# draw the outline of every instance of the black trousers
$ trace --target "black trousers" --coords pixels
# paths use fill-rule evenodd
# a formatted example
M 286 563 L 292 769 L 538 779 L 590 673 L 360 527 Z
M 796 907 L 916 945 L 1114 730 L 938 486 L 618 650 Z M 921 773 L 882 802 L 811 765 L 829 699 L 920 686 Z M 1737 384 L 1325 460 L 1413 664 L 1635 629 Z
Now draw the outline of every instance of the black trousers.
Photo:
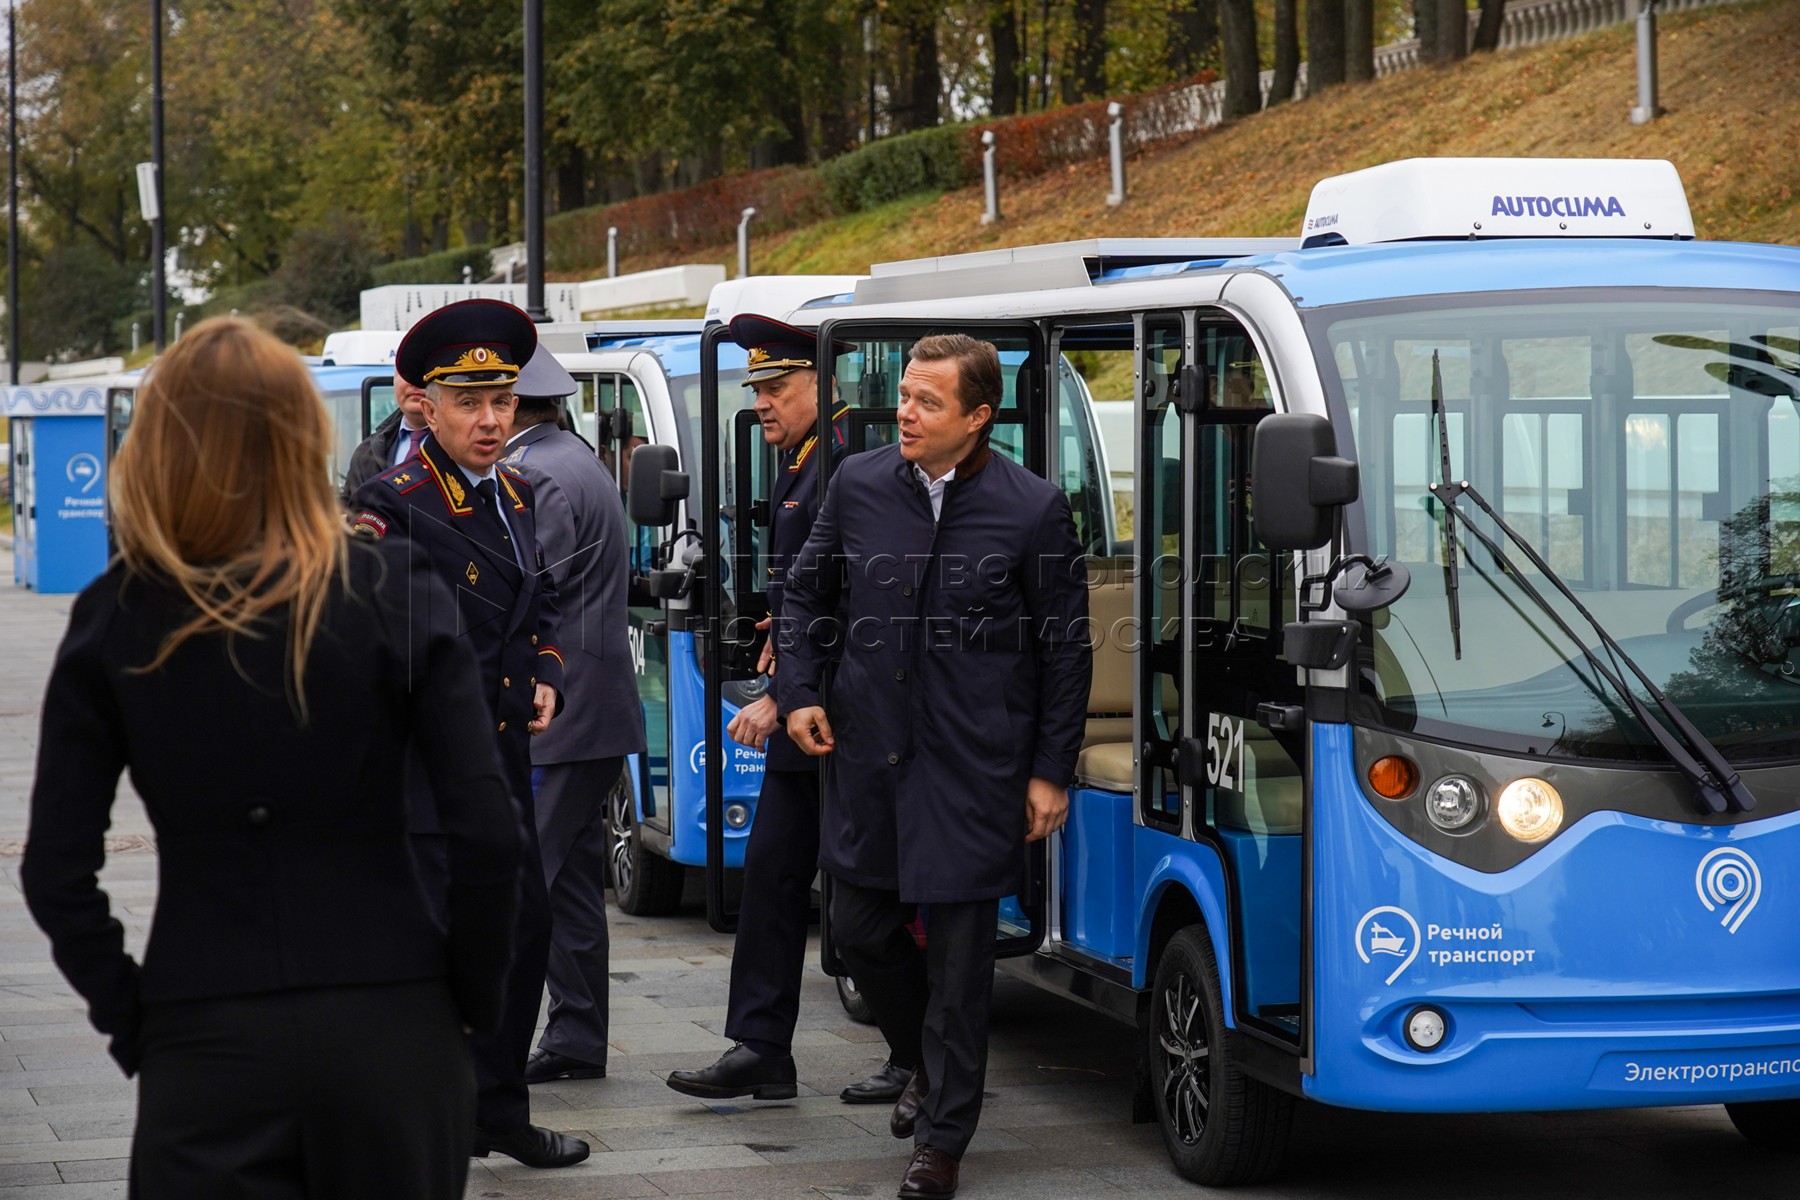
M 725 1036 L 766 1054 L 790 1054 L 798 1013 L 808 931 L 812 881 L 817 872 L 820 831 L 820 784 L 817 769 L 797 771 L 765 770 L 754 821 L 745 854 L 742 906 L 733 954 Z
M 897 892 L 859 887 L 833 877 L 830 913 L 832 939 L 896 1054 L 915 1045 L 929 1085 L 915 1125 L 914 1143 L 933 1146 L 960 1160 L 973 1137 L 980 1115 L 985 1079 L 988 1022 L 994 973 L 998 902 L 990 900 L 930 904 L 926 909 L 926 947 L 921 951 L 908 928 L 917 906 L 901 901 Z
M 551 924 L 546 984 L 549 995 L 548 1019 L 537 1044 L 542 1048 L 595 1066 L 606 1066 L 609 1017 L 609 940 L 604 897 L 607 848 L 603 816 L 605 799 L 619 777 L 625 759 L 609 758 L 547 765 L 533 770 L 534 804 Z
M 444 980 L 302 989 L 256 996 L 149 1005 L 145 1010 L 137 1124 L 131 1155 L 131 1195 L 139 1200 L 297 1200 L 308 1197 L 384 1200 L 461 1200 L 467 1178 L 475 1086 L 466 1039 Z
M 530 1097 L 522 1072 L 535 1035 L 548 964 L 551 920 L 530 789 L 528 754 L 501 740 L 502 760 L 521 806 L 521 863 L 512 955 L 504 984 L 503 1014 L 497 1029 L 468 1037 L 477 1084 L 476 1125 L 493 1132 L 509 1132 L 530 1123 Z M 443 834 L 414 834 L 412 840 L 423 886 L 441 923 L 448 876 L 447 845 Z

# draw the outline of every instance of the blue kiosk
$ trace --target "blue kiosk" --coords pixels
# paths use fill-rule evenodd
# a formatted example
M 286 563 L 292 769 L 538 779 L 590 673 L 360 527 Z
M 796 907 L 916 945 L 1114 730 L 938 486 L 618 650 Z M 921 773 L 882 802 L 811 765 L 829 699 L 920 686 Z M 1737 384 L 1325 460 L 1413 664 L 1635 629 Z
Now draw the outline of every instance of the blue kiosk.
M 0 389 L 8 422 L 11 459 L 15 583 L 44 593 L 76 593 L 104 571 L 108 556 L 106 513 L 106 380 L 93 380 Z

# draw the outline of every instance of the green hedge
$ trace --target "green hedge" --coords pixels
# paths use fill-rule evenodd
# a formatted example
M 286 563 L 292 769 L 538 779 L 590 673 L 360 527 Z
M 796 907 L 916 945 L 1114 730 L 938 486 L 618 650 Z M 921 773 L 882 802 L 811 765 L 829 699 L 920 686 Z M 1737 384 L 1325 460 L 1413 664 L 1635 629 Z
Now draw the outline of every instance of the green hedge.
M 979 176 L 979 152 L 974 133 L 975 122 L 941 126 L 878 140 L 818 166 L 821 185 L 834 208 L 845 213 L 869 209 L 920 191 L 945 190 L 963 186 Z
M 374 267 L 372 274 L 373 286 L 398 284 L 439 283 L 459 284 L 463 282 L 463 268 L 471 267 L 473 280 L 479 281 L 491 273 L 491 245 L 472 245 L 414 258 L 398 260 Z

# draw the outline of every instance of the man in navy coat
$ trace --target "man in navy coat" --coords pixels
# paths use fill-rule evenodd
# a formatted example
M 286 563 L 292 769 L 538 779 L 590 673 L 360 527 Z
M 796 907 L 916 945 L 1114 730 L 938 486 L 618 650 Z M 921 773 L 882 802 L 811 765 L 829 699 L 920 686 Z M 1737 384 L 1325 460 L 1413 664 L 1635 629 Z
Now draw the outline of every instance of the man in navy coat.
M 1004 387 L 997 350 L 961 334 L 918 341 L 900 386 L 899 443 L 849 457 L 836 472 L 810 537 L 789 572 L 778 641 L 777 697 L 793 741 L 812 755 L 829 756 L 820 858 L 834 885 L 830 916 L 836 945 L 884 1029 L 922 1026 L 922 1063 L 895 1109 L 891 1130 L 916 1142 L 899 1196 L 943 1200 L 955 1194 L 959 1164 L 977 1125 L 983 1092 L 998 902 L 1023 886 L 1026 845 L 1062 827 L 1082 735 L 1091 671 L 1083 561 L 1067 500 L 1053 485 L 989 449 L 987 435 Z M 829 688 L 825 679 L 841 606 L 843 654 Z M 917 905 L 926 905 L 926 948 L 921 952 L 908 929 Z
M 523 368 L 513 390 L 518 403 L 504 465 L 518 467 L 533 485 L 538 533 L 558 598 L 568 711 L 530 745 L 536 823 L 551 916 L 547 1023 L 524 1068 L 527 1084 L 606 1076 L 609 1023 L 609 940 L 604 898 L 607 843 L 603 818 L 606 798 L 619 778 L 627 755 L 645 750 L 645 732 L 629 638 L 629 541 L 620 489 L 589 444 L 575 432 L 559 427 L 564 398 L 578 389 L 574 378 L 542 347 Z
M 401 535 L 446 579 L 455 609 L 408 615 L 452 630 L 474 649 L 509 784 L 522 810 L 524 845 L 513 959 L 507 973 L 505 1008 L 499 1029 L 470 1039 L 477 1077 L 476 1155 L 496 1150 L 536 1167 L 573 1165 L 589 1154 L 585 1142 L 530 1124 L 529 1096 L 523 1076 L 541 998 L 549 943 L 549 912 L 531 808 L 530 739 L 548 728 L 561 705 L 563 661 L 557 646 L 558 607 L 533 520 L 533 489 L 518 469 L 498 464 L 514 413 L 513 383 L 536 347 L 536 328 L 521 310 L 496 300 L 468 300 L 437 310 L 412 327 L 396 354 L 396 373 L 425 391 L 424 410 L 431 432 L 421 443 L 418 456 L 371 478 L 355 493 L 351 520 L 356 529 L 378 536 Z M 436 886 L 441 850 L 429 802 L 414 794 L 414 831 L 428 888 Z M 446 704 L 469 703 L 474 697 L 443 697 Z M 422 783 L 413 771 L 409 791 Z
M 797 1095 L 797 1071 L 792 1052 L 804 966 L 813 877 L 817 874 L 820 812 L 820 774 L 817 762 L 794 745 L 781 726 L 774 696 L 767 693 L 738 712 L 727 731 L 735 741 L 765 753 L 762 784 L 745 858 L 743 899 L 733 956 L 725 1035 L 736 1044 L 710 1067 L 671 1072 L 667 1084 L 681 1093 L 708 1098 L 786 1099 Z M 749 351 L 746 377 L 765 442 L 778 452 L 770 499 L 770 532 L 766 587 L 770 618 L 780 617 L 786 570 L 807 540 L 820 505 L 819 463 L 842 458 L 846 433 L 839 422 L 849 410 L 833 398 L 833 437 L 822 445 L 818 433 L 819 388 L 814 334 L 771 319 L 744 313 L 731 321 L 730 336 Z M 842 1089 L 841 1098 L 850 1103 L 893 1103 L 898 1099 L 917 1066 L 919 1029 L 917 1024 L 889 1038 L 889 1059 L 875 1076 Z M 765 642 L 758 671 L 775 672 L 771 643 Z

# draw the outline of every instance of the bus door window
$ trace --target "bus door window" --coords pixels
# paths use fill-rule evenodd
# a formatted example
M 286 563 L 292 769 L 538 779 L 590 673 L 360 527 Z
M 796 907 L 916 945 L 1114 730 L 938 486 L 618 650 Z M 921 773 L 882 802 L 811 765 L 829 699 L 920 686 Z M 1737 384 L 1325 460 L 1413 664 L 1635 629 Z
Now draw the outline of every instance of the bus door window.
M 1249 334 L 1240 325 L 1202 320 L 1196 335 L 1209 393 L 1198 415 L 1196 471 L 1196 535 L 1189 551 L 1198 571 L 1193 645 L 1196 688 L 1193 737 L 1204 745 L 1203 805 L 1197 804 L 1223 848 L 1237 900 L 1238 988 L 1233 989 L 1243 1015 L 1283 1035 L 1298 1037 L 1300 1011 L 1302 826 L 1304 741 L 1301 731 L 1275 732 L 1259 721 L 1263 705 L 1302 706 L 1303 695 L 1294 670 L 1281 656 L 1281 627 L 1298 617 L 1292 555 L 1268 551 L 1255 537 L 1252 519 L 1255 483 L 1250 468 L 1256 424 L 1274 408 L 1269 379 Z
M 1176 751 L 1185 727 L 1182 719 L 1181 604 L 1189 557 L 1185 516 L 1185 428 L 1175 392 L 1185 360 L 1185 333 L 1181 316 L 1160 314 L 1140 318 L 1134 391 L 1142 400 L 1139 471 L 1133 518 L 1133 543 L 1136 577 L 1136 636 L 1141 646 L 1136 710 L 1140 715 L 1136 744 L 1143 748 L 1137 780 L 1141 816 L 1145 824 L 1179 834 L 1183 826 L 1182 794 L 1175 775 Z
M 392 415 L 397 409 L 393 376 L 378 376 L 366 379 L 362 386 L 362 407 L 361 424 L 362 436 L 365 440 L 380 423 Z

